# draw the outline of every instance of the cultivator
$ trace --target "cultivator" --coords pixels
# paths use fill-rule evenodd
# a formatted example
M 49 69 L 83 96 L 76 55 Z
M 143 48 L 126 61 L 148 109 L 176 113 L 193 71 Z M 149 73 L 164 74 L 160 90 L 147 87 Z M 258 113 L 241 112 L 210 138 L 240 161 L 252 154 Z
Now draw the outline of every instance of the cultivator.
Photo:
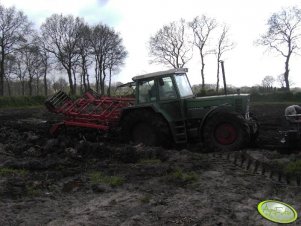
M 63 91 L 58 92 L 50 98 L 46 100 L 45 104 L 48 110 L 54 113 L 64 115 L 63 121 L 58 123 L 54 124 L 50 130 L 50 133 L 54 135 L 58 133 L 59 128 L 65 125 L 68 126 L 74 126 L 92 128 L 98 129 L 104 131 L 109 131 L 111 128 L 116 127 L 119 121 L 122 109 L 130 106 L 134 104 L 134 98 L 126 98 L 110 97 L 100 96 L 95 92 L 93 90 L 89 90 L 80 98 L 73 100 Z

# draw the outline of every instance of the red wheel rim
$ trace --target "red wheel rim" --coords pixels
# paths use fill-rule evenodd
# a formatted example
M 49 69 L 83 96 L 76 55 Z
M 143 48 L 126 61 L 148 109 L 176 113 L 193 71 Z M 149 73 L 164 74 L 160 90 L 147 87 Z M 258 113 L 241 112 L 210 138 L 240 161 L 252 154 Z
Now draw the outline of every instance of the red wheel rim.
M 225 123 L 218 125 L 215 130 L 215 137 L 218 143 L 219 143 L 223 145 L 227 145 L 232 144 L 236 140 L 238 136 L 236 128 L 231 124 L 229 123 Z

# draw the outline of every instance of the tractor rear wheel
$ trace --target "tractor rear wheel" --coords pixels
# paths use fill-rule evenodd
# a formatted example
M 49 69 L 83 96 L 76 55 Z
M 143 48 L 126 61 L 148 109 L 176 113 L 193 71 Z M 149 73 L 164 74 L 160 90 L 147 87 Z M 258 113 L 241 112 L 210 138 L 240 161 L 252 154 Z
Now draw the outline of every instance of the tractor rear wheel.
M 143 110 L 136 110 L 127 114 L 122 121 L 122 134 L 123 140 L 132 142 L 136 144 L 142 143 L 148 146 L 167 146 L 170 144 L 171 138 L 168 123 L 159 115 L 149 110 Z
M 158 139 L 159 139 L 152 125 L 148 123 L 141 122 L 136 124 L 132 127 L 131 135 L 131 139 L 135 144 L 142 143 L 146 145 L 147 146 L 154 146 L 158 144 Z
M 224 112 L 217 112 L 207 119 L 207 123 L 205 125 L 203 129 L 203 135 L 204 141 L 206 145 L 210 150 L 217 151 L 234 151 L 238 150 L 242 148 L 250 142 L 250 131 L 249 127 L 242 116 L 236 113 L 232 112 L 228 112 L 222 111 Z

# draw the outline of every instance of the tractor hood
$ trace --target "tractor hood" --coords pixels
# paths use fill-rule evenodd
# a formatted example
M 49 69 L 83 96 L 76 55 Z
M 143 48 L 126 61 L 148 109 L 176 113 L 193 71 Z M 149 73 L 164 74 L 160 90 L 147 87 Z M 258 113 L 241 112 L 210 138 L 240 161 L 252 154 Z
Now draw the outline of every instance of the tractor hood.
M 228 106 L 232 108 L 236 111 L 241 113 L 244 114 L 248 113 L 249 109 L 250 94 L 234 94 L 232 95 L 208 96 L 209 97 L 197 97 L 193 98 L 185 99 L 185 102 L 187 110 L 208 109 L 217 107 L 222 106 Z

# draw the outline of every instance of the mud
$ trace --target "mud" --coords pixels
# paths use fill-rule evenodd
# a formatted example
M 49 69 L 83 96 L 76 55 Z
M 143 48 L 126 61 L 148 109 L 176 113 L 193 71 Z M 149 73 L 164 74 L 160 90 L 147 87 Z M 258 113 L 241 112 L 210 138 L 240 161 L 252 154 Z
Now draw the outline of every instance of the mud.
M 301 192 L 300 186 L 278 182 L 265 176 L 237 166 L 225 158 L 221 158 L 203 152 L 198 145 L 180 148 L 165 149 L 161 148 L 127 145 L 88 130 L 68 129 L 55 139 L 48 134 L 49 125 L 59 119 L 42 108 L 18 109 L 0 110 L 0 210 L 1 214 L 0 225 L 228 225 L 276 225 L 260 217 L 257 211 L 257 204 L 262 200 L 273 199 L 291 204 L 300 214 Z M 278 142 L 278 131 L 281 127 L 282 116 L 285 106 L 276 105 L 272 107 L 253 106 L 252 111 L 256 114 L 261 126 L 257 147 L 245 150 L 255 158 L 263 159 L 269 163 L 273 161 L 294 161 L 299 158 L 299 151 L 277 153 L 277 147 L 265 149 L 264 145 L 270 146 Z M 301 225 L 299 218 L 293 225 Z

